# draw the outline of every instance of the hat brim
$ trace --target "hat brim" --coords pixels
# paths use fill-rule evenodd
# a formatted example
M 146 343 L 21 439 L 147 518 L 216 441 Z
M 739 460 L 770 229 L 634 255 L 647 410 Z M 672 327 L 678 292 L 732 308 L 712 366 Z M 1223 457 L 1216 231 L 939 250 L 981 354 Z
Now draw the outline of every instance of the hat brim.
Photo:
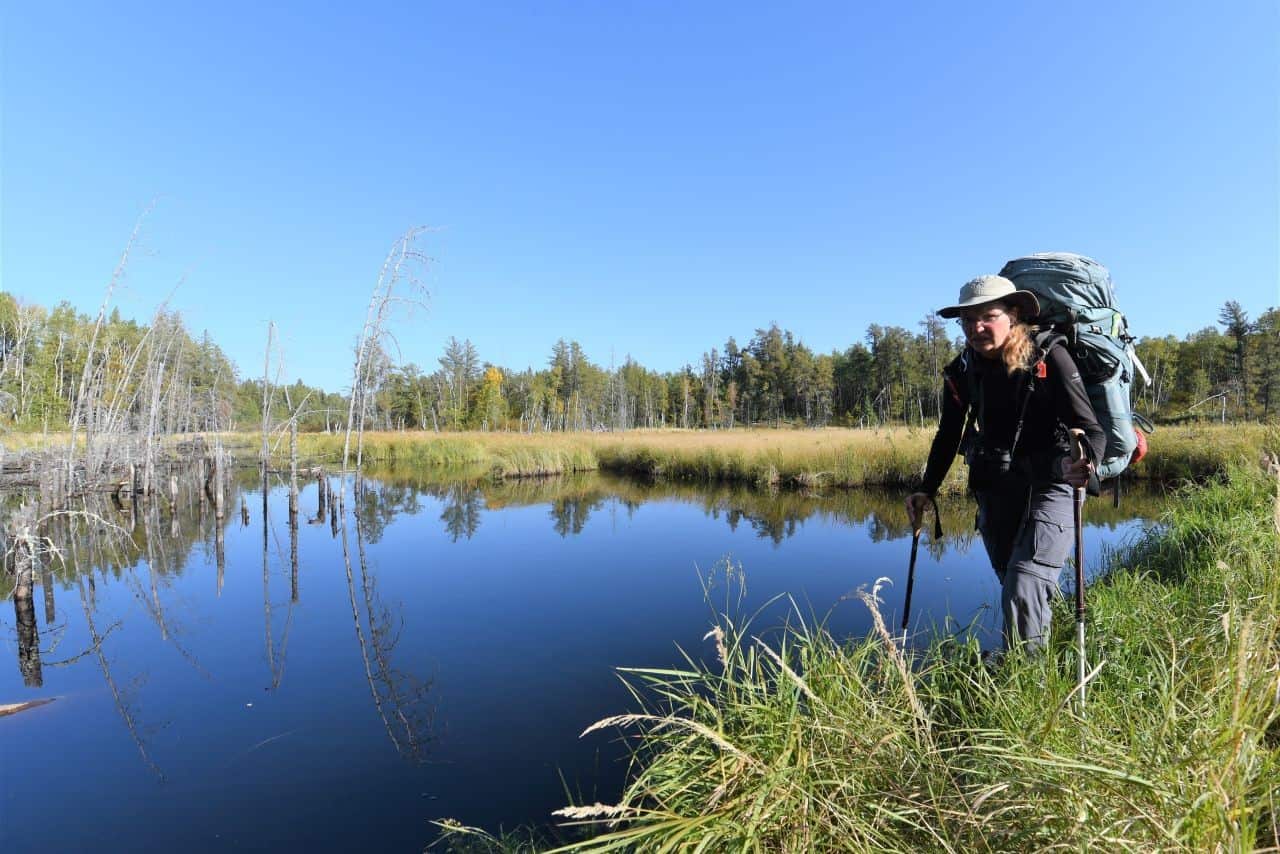
M 964 312 L 970 309 L 991 304 L 998 302 L 1017 307 L 1019 311 L 1019 319 L 1024 321 L 1039 315 L 1039 304 L 1037 298 L 1032 292 L 1024 290 L 1017 290 L 1007 294 L 993 298 L 976 298 L 970 301 L 938 309 L 937 315 L 948 319 L 957 318 Z

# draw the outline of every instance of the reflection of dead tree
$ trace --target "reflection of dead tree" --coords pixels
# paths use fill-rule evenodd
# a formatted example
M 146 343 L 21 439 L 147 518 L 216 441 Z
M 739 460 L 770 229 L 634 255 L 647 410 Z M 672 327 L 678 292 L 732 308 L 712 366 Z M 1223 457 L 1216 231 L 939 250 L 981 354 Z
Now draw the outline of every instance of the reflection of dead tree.
M 14 552 L 15 566 L 21 566 L 16 545 L 23 544 L 22 552 L 43 558 L 42 566 L 55 559 L 65 570 L 71 566 L 78 576 L 76 581 L 91 643 L 85 651 L 61 661 L 43 663 L 44 668 L 70 665 L 89 654 L 95 655 L 119 715 L 147 767 L 163 781 L 164 775 L 150 756 L 144 733 L 148 730 L 137 717 L 128 683 L 119 684 L 105 649 L 105 640 L 120 623 L 117 619 L 100 632 L 97 621 L 93 567 L 113 567 L 124 574 L 136 597 L 159 627 L 162 637 L 199 670 L 199 664 L 174 640 L 175 624 L 164 613 L 162 592 L 167 567 L 173 567 L 181 559 L 166 553 L 158 504 L 149 502 L 146 512 L 133 515 L 136 536 L 146 536 L 145 544 L 134 539 L 129 531 L 91 510 L 92 506 L 87 498 L 82 510 L 60 509 L 35 519 L 33 506 L 12 516 L 10 526 L 20 537 L 11 535 L 7 544 Z M 149 592 L 133 562 L 140 550 L 148 562 L 150 577 Z M 41 572 L 45 584 L 52 590 L 52 572 Z M 107 505 L 107 497 L 102 497 L 100 511 Z M 32 579 L 37 570 L 32 563 Z
M 85 581 L 82 576 L 79 582 L 82 604 L 93 648 L 96 652 L 103 675 L 116 706 L 117 710 L 137 748 L 144 762 L 162 782 L 165 778 L 163 772 L 158 768 L 149 755 L 131 712 L 112 676 L 108 662 L 102 648 L 103 636 L 98 634 L 93 619 L 93 610 L 90 606 L 90 591 L 86 589 Z
M 411 760 L 421 761 L 430 735 L 434 710 L 426 704 L 431 682 L 422 683 L 395 669 L 389 661 L 398 639 L 398 632 L 392 631 L 392 617 L 389 609 L 378 601 L 373 580 L 369 572 L 359 513 L 354 513 L 365 617 L 363 622 L 357 600 L 347 530 L 347 515 L 339 505 L 344 561 L 355 630 L 373 702 L 391 741 L 400 755 Z M 343 492 L 339 491 L 338 502 L 343 503 Z M 368 639 L 364 630 L 365 621 L 368 625 Z
M 12 536 L 13 544 L 11 550 L 16 576 L 13 596 L 18 638 L 18 662 L 24 685 L 30 687 L 41 687 L 43 683 L 38 632 L 33 600 L 34 578 L 39 556 L 30 518 L 34 513 L 34 507 L 30 505 L 22 509 L 28 511 L 27 516 L 18 523 Z
M 128 571 L 129 582 L 136 596 L 160 631 L 161 639 L 170 645 L 198 672 L 207 679 L 210 675 L 194 656 L 177 640 L 166 618 L 159 591 L 160 570 L 167 565 L 158 507 L 149 501 L 145 515 L 140 515 L 145 539 L 150 597 L 143 592 L 141 582 L 131 566 Z
M 71 523 L 82 522 L 90 555 L 87 563 L 78 556 L 78 538 L 73 530 L 68 532 L 66 538 L 72 551 L 73 565 L 87 568 L 87 572 L 77 578 L 80 596 L 91 641 L 90 649 L 95 653 L 119 715 L 136 746 L 144 762 L 162 783 L 166 777 L 150 757 L 136 720 L 123 691 L 116 684 L 103 648 L 106 637 L 120 624 L 119 619 L 100 634 L 92 618 L 97 606 L 92 567 L 127 566 L 130 560 L 120 549 L 125 542 L 137 544 L 130 532 L 116 525 L 100 526 L 101 518 L 87 510 L 72 517 Z M 129 575 L 135 597 L 146 605 L 141 583 L 131 569 Z M 170 638 L 169 643 L 204 676 L 208 675 L 188 653 Z M 144 536 L 151 536 L 144 522 Z M 156 572 L 153 564 L 148 571 Z
M 95 643 L 91 644 L 87 649 L 69 658 L 61 660 L 44 663 L 45 668 L 52 668 L 69 666 L 75 664 L 82 658 L 91 654 L 96 654 L 102 645 L 112 632 L 123 624 L 121 620 L 116 620 L 103 631 Z
M 296 600 L 296 596 L 292 596 L 288 607 L 285 625 L 281 641 L 278 662 L 276 657 L 272 629 L 272 614 L 270 596 L 269 554 L 268 550 L 269 538 L 274 532 L 271 527 L 267 504 L 264 499 L 263 518 L 263 580 L 265 648 L 271 680 L 270 690 L 278 688 L 282 681 L 283 677 L 287 644 L 292 621 L 293 604 Z M 277 551 L 281 550 L 277 536 Z M 263 485 L 264 491 L 267 486 L 265 479 Z
M 14 569 L 15 585 L 13 594 L 18 642 L 18 656 L 19 670 L 27 687 L 43 686 L 43 669 L 39 635 L 34 606 L 34 589 L 37 572 L 40 576 L 44 594 L 46 629 L 50 628 L 54 618 L 52 560 L 61 560 L 62 554 L 51 539 L 43 533 L 49 527 L 91 514 L 67 510 L 60 510 L 37 517 L 38 507 L 35 503 L 28 503 L 19 508 L 9 519 L 5 536 L 3 564 Z M 105 525 L 111 525 L 94 514 L 92 518 Z
M 416 757 L 421 749 L 420 737 L 416 731 L 415 722 L 410 719 L 415 712 L 415 705 L 424 700 L 431 684 L 415 684 L 412 678 L 393 669 L 389 661 L 389 655 L 399 641 L 399 628 L 393 629 L 393 619 L 390 609 L 376 599 L 375 580 L 369 571 L 361 521 L 356 513 L 356 538 L 361 571 L 361 585 L 377 669 L 377 675 L 386 696 L 392 700 L 394 711 L 407 735 L 411 752 Z M 429 729 L 430 713 L 422 723 L 424 729 Z M 404 693 L 405 689 L 400 683 L 407 687 L 408 693 Z
M 42 561 L 41 566 L 41 581 L 46 627 L 54 623 L 56 616 L 56 611 L 54 597 L 54 582 L 50 561 Z

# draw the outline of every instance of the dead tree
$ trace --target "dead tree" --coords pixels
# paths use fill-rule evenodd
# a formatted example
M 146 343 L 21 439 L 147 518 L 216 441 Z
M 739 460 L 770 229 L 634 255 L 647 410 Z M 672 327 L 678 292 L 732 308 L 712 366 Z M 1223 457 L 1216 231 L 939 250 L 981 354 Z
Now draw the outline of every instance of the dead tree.
M 67 457 L 67 482 L 70 488 L 74 482 L 74 466 L 77 431 L 85 414 L 84 409 L 92 375 L 95 349 L 111 298 L 127 267 L 130 255 L 139 235 L 142 223 L 152 206 L 149 206 L 136 222 L 130 237 L 110 280 L 93 329 L 76 396 L 73 402 L 69 425 L 70 436 Z M 92 438 L 90 425 L 86 424 L 85 432 L 86 456 L 87 461 Z
M 373 356 L 389 333 L 386 325 L 395 307 L 400 303 L 419 301 L 425 298 L 425 291 L 417 275 L 430 259 L 415 245 L 426 228 L 414 227 L 405 232 L 396 242 L 385 258 L 371 297 L 364 324 L 357 342 L 343 451 L 343 473 L 348 470 L 353 430 L 357 435 L 356 468 L 361 467 L 363 439 L 368 400 L 372 390 Z

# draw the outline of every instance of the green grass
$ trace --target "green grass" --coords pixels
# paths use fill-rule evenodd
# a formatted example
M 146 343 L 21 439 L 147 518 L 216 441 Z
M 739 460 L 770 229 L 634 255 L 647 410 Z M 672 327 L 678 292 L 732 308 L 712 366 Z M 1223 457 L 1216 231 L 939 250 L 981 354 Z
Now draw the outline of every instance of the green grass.
M 1037 851 L 1049 849 L 1116 851 L 1243 851 L 1276 847 L 1280 802 L 1280 539 L 1276 527 L 1277 481 L 1253 468 L 1237 466 L 1227 478 L 1184 490 L 1159 531 L 1115 559 L 1109 574 L 1089 588 L 1089 659 L 1096 668 L 1083 717 L 1075 706 L 1074 621 L 1066 601 L 1058 608 L 1050 653 L 1035 661 L 1013 656 L 994 674 L 982 665 L 973 643 L 940 638 L 927 651 L 903 654 L 885 631 L 845 645 L 801 619 L 773 639 L 725 609 L 716 627 L 718 660 L 708 667 L 691 655 L 682 669 L 625 669 L 636 708 L 590 728 L 623 730 L 634 745 L 630 780 L 617 804 L 574 807 L 563 818 L 598 835 L 561 846 L 564 851 Z M 483 834 L 453 827 L 445 838 L 479 844 Z

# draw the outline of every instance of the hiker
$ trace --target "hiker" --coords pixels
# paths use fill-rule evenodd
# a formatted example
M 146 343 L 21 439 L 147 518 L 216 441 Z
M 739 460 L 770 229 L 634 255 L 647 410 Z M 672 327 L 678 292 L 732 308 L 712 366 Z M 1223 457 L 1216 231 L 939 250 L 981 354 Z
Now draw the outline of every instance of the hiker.
M 920 489 L 905 500 L 913 529 L 918 528 L 926 505 L 931 502 L 959 451 L 969 465 L 969 485 L 978 502 L 977 526 L 1001 586 L 1002 637 L 1005 650 L 1020 642 L 1033 654 L 1043 648 L 1049 634 L 1052 599 L 1058 595 L 1057 577 L 1074 542 L 1073 511 L 1075 488 L 1086 486 L 1096 495 L 1095 465 L 1104 452 L 1105 438 L 1074 362 L 1066 347 L 1049 344 L 1046 352 L 1037 347 L 1028 322 L 1040 312 L 1036 296 L 1000 276 L 989 275 L 970 280 L 961 289 L 958 303 L 938 311 L 943 318 L 958 318 L 968 345 L 945 369 L 942 412 Z M 1072 460 L 1072 431 L 1083 431 L 1083 458 Z

